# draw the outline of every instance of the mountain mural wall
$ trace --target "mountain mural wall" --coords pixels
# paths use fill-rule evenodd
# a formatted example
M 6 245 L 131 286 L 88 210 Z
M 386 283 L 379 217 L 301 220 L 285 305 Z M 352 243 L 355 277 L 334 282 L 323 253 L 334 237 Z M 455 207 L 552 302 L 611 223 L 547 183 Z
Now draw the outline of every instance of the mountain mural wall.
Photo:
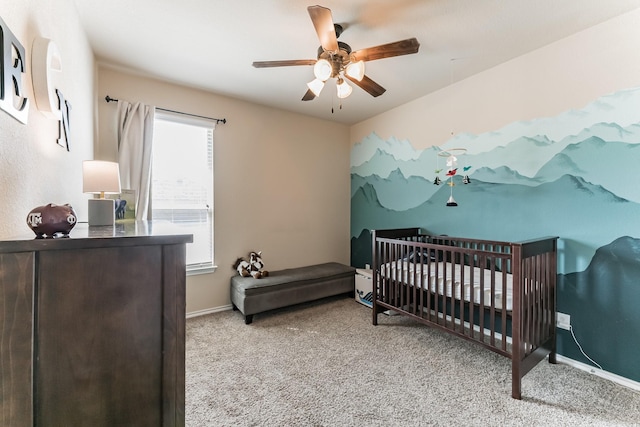
M 559 274 L 558 311 L 570 314 L 575 334 L 586 352 L 606 370 L 640 382 L 640 365 L 634 361 L 640 350 L 640 309 L 640 217 L 640 182 L 636 168 L 640 161 L 640 88 L 633 88 L 602 97 L 579 110 L 571 110 L 554 117 L 512 123 L 500 129 L 480 135 L 459 134 L 441 146 L 415 150 L 409 141 L 392 138 L 385 141 L 373 133 L 354 145 L 351 157 L 351 206 L 352 265 L 362 267 L 371 261 L 370 230 L 374 229 L 418 226 L 431 233 L 487 239 L 515 241 L 544 236 L 559 236 L 558 270 Z M 454 187 L 447 185 L 445 158 L 437 154 L 461 147 L 467 151 L 458 157 L 459 170 L 466 166 L 471 183 L 462 185 L 460 173 L 453 177 Z M 578 350 L 570 334 L 560 331 L 558 344 L 560 353 L 575 360 L 590 363 Z M 458 207 L 446 207 L 446 201 L 453 194 Z M 432 184 L 437 175 L 443 180 L 441 185 Z

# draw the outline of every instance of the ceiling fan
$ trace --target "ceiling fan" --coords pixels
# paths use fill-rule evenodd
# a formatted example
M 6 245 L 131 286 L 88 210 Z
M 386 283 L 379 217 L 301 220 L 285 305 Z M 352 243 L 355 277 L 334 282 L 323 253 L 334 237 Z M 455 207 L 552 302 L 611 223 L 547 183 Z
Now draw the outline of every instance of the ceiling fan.
M 416 38 L 412 38 L 386 44 L 353 51 L 349 45 L 337 40 L 344 28 L 339 24 L 334 24 L 330 9 L 316 5 L 307 8 L 321 45 L 318 49 L 317 59 L 286 60 L 270 61 L 255 61 L 252 65 L 257 68 L 306 65 L 313 66 L 315 79 L 307 84 L 308 90 L 302 98 L 303 101 L 309 101 L 319 95 L 327 80 L 331 78 L 336 78 L 337 97 L 346 98 L 351 94 L 352 88 L 345 82 L 346 78 L 376 98 L 381 95 L 387 90 L 365 75 L 364 63 L 368 61 L 410 54 L 417 53 L 420 46 Z

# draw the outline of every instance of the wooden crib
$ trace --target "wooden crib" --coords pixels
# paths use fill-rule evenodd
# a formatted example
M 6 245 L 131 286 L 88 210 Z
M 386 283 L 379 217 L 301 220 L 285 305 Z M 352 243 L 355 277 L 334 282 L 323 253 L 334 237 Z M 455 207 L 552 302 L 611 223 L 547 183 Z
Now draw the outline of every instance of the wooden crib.
M 550 363 L 556 363 L 556 293 L 557 237 L 549 237 L 514 243 L 422 234 L 419 228 L 372 231 L 373 306 L 373 324 L 377 326 L 379 314 L 387 310 L 408 316 L 418 321 L 477 343 L 512 360 L 512 398 L 521 399 L 521 378 L 548 355 Z

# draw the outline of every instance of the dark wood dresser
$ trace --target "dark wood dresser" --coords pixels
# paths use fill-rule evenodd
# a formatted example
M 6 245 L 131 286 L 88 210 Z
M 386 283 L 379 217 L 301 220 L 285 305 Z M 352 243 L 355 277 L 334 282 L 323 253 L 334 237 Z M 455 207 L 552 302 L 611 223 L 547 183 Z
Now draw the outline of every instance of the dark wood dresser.
M 35 239 L 33 234 L 19 238 L 0 241 L 0 426 L 183 426 L 185 390 L 185 244 L 192 242 L 192 235 L 173 233 L 168 225 L 143 222 L 133 222 L 107 227 L 90 227 L 79 223 L 68 238 Z

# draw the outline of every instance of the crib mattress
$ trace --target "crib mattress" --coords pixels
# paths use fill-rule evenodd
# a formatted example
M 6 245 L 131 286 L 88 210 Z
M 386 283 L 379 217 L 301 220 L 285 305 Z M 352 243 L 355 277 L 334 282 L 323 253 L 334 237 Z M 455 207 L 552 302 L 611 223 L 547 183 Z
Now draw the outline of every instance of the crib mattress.
M 443 295 L 485 306 L 512 311 L 512 274 L 464 265 L 455 264 L 441 261 L 422 264 L 398 260 L 381 266 L 380 274 L 383 277 L 428 290 L 439 295 Z M 493 285 L 494 289 L 492 293 L 492 275 L 494 278 Z

